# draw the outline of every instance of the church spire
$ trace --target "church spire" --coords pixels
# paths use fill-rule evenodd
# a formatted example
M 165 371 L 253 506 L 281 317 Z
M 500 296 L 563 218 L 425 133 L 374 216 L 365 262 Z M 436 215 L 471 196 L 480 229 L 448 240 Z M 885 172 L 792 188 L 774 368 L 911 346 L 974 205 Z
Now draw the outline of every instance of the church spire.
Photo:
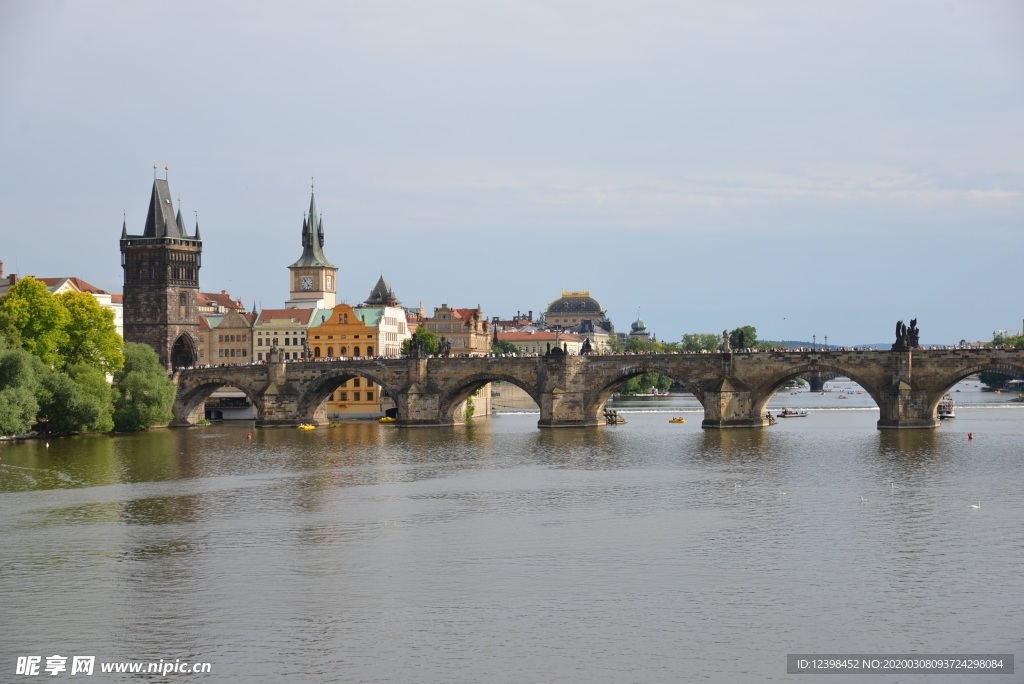
M 315 193 L 311 185 L 311 195 L 309 212 L 303 221 L 302 238 L 303 253 L 299 260 L 292 265 L 292 267 L 335 267 L 326 258 L 323 251 L 324 237 L 322 221 L 322 216 L 318 214 L 315 202 Z

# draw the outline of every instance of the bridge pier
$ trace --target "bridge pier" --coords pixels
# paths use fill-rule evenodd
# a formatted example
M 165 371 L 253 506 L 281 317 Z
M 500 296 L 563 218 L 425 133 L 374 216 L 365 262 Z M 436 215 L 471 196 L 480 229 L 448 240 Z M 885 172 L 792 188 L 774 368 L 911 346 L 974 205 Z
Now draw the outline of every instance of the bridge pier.
M 596 427 L 607 423 L 603 417 L 599 420 L 597 414 L 591 415 L 586 411 L 586 394 L 581 391 L 568 391 L 560 388 L 556 388 L 550 391 L 541 394 L 539 428 L 548 428 Z
M 454 419 L 450 416 L 441 416 L 441 398 L 438 392 L 420 383 L 415 383 L 405 392 L 400 394 L 395 398 L 398 409 L 398 419 L 395 425 L 399 427 L 423 427 L 454 426 Z
M 725 377 L 712 388 L 704 391 L 704 417 L 702 424 L 702 429 L 755 428 L 768 426 L 768 420 L 756 406 L 751 388 L 741 381 L 733 377 Z
M 880 415 L 877 425 L 877 429 L 936 429 L 940 423 L 934 411 L 934 404 L 931 400 L 931 393 L 927 390 L 914 389 L 904 381 L 894 386 L 881 391 L 878 402 Z

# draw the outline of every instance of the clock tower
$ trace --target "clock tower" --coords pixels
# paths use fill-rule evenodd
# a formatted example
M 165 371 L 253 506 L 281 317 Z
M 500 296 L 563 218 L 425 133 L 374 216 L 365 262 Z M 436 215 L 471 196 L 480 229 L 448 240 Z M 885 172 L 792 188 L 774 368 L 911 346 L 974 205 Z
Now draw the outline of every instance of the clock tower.
M 289 266 L 290 274 L 290 297 L 286 304 L 286 308 L 334 308 L 336 301 L 336 275 L 338 269 L 327 260 L 323 252 L 324 237 L 322 219 L 316 211 L 315 196 L 311 191 L 311 201 L 308 215 L 303 219 L 302 240 L 303 252 L 299 260 Z

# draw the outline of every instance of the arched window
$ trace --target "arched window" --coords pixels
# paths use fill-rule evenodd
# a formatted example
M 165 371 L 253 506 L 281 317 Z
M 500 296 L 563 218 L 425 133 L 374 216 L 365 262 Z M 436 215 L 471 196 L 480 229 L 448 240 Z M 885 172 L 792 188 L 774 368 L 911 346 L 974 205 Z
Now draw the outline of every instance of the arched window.
M 328 347 L 327 350 L 327 357 L 329 358 L 333 357 L 334 353 L 333 351 L 333 347 Z
M 374 347 L 370 346 L 368 347 L 367 348 L 367 356 L 372 357 L 374 353 L 373 348 Z
M 344 357 L 347 355 L 347 347 L 343 346 L 342 348 L 341 346 L 340 353 L 343 358 Z
M 360 356 L 360 347 L 356 346 L 355 348 L 354 346 L 353 354 L 356 358 Z
M 320 347 L 318 346 L 314 348 L 314 355 L 316 358 L 320 358 L 321 354 Z

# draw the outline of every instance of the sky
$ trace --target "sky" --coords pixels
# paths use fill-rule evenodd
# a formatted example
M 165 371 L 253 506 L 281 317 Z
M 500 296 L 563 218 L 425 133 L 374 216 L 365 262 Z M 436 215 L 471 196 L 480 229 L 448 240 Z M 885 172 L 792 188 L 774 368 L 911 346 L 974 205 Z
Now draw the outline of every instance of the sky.
M 621 332 L 639 317 L 661 341 L 753 324 L 761 339 L 812 340 L 842 345 L 893 342 L 896 321 L 917 318 L 924 345 L 991 339 L 994 330 L 1024 328 L 1024 4 L 1016 0 L 700 1 L 678 0 L 444 0 L 182 2 L 0 0 L 0 254 L 5 274 L 80 277 L 105 290 L 121 292 L 119 234 L 143 232 L 156 161 L 192 230 L 197 216 L 203 241 L 202 291 L 227 291 L 249 306 L 280 308 L 289 295 L 289 265 L 301 256 L 301 228 L 313 185 L 325 226 L 325 256 L 338 267 L 339 301 L 362 302 L 382 274 L 406 307 L 481 307 L 487 317 L 542 311 L 565 290 L 589 290 Z

